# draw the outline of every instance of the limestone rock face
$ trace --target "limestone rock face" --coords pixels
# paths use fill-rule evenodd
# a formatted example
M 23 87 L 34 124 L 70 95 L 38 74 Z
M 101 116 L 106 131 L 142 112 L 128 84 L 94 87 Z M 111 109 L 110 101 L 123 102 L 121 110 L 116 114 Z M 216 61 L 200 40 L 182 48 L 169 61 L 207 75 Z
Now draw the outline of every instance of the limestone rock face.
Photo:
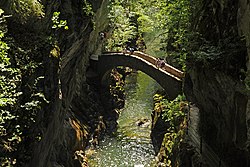
M 241 0 L 239 1 L 238 18 L 238 26 L 239 34 L 245 37 L 248 54 L 248 58 L 247 67 L 248 71 L 247 72 L 246 78 L 245 80 L 249 88 L 250 72 L 250 46 L 250 18 L 250 2 L 246 0 Z M 249 98 L 247 104 L 246 109 L 246 113 L 247 125 L 248 129 L 247 134 L 248 142 L 250 139 L 250 126 L 249 122 L 250 118 L 250 103 Z
M 153 111 L 152 116 L 151 136 L 152 143 L 153 144 L 155 153 L 158 154 L 160 150 L 164 136 L 167 131 L 167 129 L 169 126 L 162 118 L 162 113 L 156 112 L 158 111 Z
M 202 29 L 201 33 L 209 42 L 210 40 L 215 44 L 226 39 L 230 36 L 241 37 L 246 40 L 246 54 L 238 52 L 235 56 L 237 61 L 229 66 L 224 68 L 216 67 L 209 67 L 198 63 L 194 63 L 190 66 L 185 79 L 184 91 L 188 99 L 196 104 L 200 110 L 200 120 L 199 124 L 201 136 L 217 154 L 229 166 L 249 166 L 249 159 L 250 155 L 249 144 L 250 139 L 249 136 L 250 132 L 249 125 L 250 114 L 249 107 L 249 70 L 250 68 L 249 63 L 250 49 L 249 51 L 250 35 L 250 4 L 248 0 L 241 0 L 232 2 L 223 0 L 213 7 L 215 13 L 201 17 L 198 27 Z M 243 66 L 240 67 L 235 65 L 240 59 L 244 60 L 247 67 L 246 77 L 244 80 L 238 76 L 233 74 L 233 72 L 243 70 Z M 207 23 L 212 27 L 216 27 L 218 31 L 214 33 L 209 29 L 204 27 Z M 208 14 L 212 10 L 208 7 L 204 9 L 204 13 Z M 225 59 L 225 62 L 220 62 L 222 67 L 228 62 Z M 216 33 L 221 34 L 211 38 L 210 34 L 213 35 Z M 231 66 L 234 66 L 234 71 L 230 71 Z M 221 18 L 219 22 L 217 22 L 217 18 Z M 232 19 L 224 19 L 229 17 Z M 230 54 L 229 52 L 225 57 Z
M 48 70 L 47 76 L 44 79 L 48 81 L 47 84 L 54 91 L 47 91 L 47 96 L 53 96 L 54 100 L 46 107 L 47 109 L 46 113 L 38 119 L 42 121 L 46 121 L 46 125 L 43 129 L 42 139 L 41 140 L 34 149 L 34 155 L 30 164 L 30 166 L 44 167 L 57 166 L 65 166 L 69 167 L 78 166 L 84 166 L 84 150 L 89 139 L 92 138 L 91 132 L 95 132 L 93 136 L 98 137 L 105 126 L 103 122 L 103 118 L 102 114 L 104 110 L 101 104 L 100 98 L 94 90 L 92 86 L 87 83 L 86 71 L 89 65 L 89 58 L 97 49 L 100 42 L 98 36 L 99 31 L 102 31 L 105 26 L 105 12 L 107 5 L 107 1 L 94 1 L 92 5 L 93 10 L 96 14 L 94 19 L 96 26 L 94 30 L 93 25 L 92 18 L 84 13 L 83 6 L 84 1 L 76 0 L 63 0 L 61 1 L 54 0 L 45 2 L 47 17 L 44 22 L 49 22 L 50 17 L 54 11 L 60 11 L 60 15 L 63 20 L 67 20 L 69 31 L 63 31 L 59 30 L 56 35 L 57 35 L 59 40 L 61 61 L 57 63 L 53 69 L 54 73 Z
M 198 105 L 200 112 L 200 134 L 213 149 L 217 152 L 219 156 L 226 159 L 231 155 L 233 150 L 237 150 L 234 155 L 235 162 L 241 162 L 245 164 L 247 163 L 246 155 L 250 153 L 247 150 L 247 142 L 248 144 L 247 133 L 248 128 L 247 121 L 247 110 L 248 97 L 245 90 L 244 84 L 219 71 L 215 71 L 210 69 L 202 69 L 198 67 L 193 67 L 186 79 L 185 93 L 189 99 L 191 101 Z

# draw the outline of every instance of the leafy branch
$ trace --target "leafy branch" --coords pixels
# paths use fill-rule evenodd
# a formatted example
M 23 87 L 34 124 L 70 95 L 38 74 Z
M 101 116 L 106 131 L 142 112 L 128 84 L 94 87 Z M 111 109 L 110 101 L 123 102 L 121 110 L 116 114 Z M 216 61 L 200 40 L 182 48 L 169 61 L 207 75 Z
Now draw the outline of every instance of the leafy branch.
M 57 30 L 61 28 L 65 28 L 63 29 L 68 30 L 69 27 L 67 25 L 67 21 L 65 20 L 59 20 L 60 12 L 54 12 L 52 18 L 51 19 L 53 24 L 52 29 L 56 29 Z

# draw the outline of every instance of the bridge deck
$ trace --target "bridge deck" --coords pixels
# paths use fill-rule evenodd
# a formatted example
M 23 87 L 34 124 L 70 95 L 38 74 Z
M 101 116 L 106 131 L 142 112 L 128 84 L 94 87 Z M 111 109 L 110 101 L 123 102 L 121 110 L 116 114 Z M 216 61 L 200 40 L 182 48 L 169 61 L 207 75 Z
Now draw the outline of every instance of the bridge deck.
M 104 52 L 103 55 L 119 55 L 119 54 L 123 55 L 132 56 L 136 56 L 140 58 L 154 66 L 154 67 L 159 69 L 160 70 L 166 71 L 168 73 L 174 76 L 175 78 L 176 76 L 179 80 L 183 80 L 181 79 L 184 78 L 185 75 L 184 72 L 181 71 L 170 65 L 166 63 L 161 67 L 157 67 L 157 58 L 154 57 L 139 51 L 136 51 L 132 52 Z

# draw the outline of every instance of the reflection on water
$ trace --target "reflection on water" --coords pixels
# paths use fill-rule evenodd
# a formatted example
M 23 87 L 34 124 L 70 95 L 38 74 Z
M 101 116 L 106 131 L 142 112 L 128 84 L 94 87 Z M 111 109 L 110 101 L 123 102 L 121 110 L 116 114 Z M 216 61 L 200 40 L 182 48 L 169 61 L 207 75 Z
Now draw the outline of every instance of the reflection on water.
M 130 76 L 126 81 L 126 102 L 125 106 L 120 115 L 118 122 L 118 129 L 117 134 L 113 137 L 106 137 L 102 142 L 101 140 L 100 145 L 96 152 L 90 160 L 90 166 L 93 167 L 149 167 L 154 158 L 154 153 L 153 148 L 150 137 L 151 115 L 153 105 L 152 100 L 153 93 L 155 92 L 156 87 L 160 87 L 152 79 L 145 74 L 140 72 L 137 76 Z M 133 83 L 134 77 L 137 77 L 137 84 Z

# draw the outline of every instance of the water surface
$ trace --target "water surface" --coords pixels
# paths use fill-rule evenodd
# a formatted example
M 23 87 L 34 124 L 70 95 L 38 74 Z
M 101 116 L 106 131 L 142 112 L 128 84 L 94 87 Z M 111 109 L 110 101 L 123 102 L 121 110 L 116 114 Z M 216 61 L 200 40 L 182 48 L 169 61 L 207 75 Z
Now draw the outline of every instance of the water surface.
M 90 167 L 134 167 L 138 166 L 142 167 L 150 167 L 154 158 L 154 154 L 153 147 L 151 143 L 150 135 L 151 127 L 151 114 L 153 107 L 153 95 L 155 91 L 159 86 L 155 81 L 145 74 L 140 72 L 136 75 L 132 75 L 127 78 L 125 87 L 126 91 L 126 101 L 124 109 L 121 110 L 120 116 L 118 120 L 118 131 L 113 137 L 107 136 L 104 140 L 100 142 L 100 145 L 96 151 L 96 152 L 90 161 Z M 144 125 L 141 121 L 145 122 Z M 143 124 L 139 126 L 138 124 Z

